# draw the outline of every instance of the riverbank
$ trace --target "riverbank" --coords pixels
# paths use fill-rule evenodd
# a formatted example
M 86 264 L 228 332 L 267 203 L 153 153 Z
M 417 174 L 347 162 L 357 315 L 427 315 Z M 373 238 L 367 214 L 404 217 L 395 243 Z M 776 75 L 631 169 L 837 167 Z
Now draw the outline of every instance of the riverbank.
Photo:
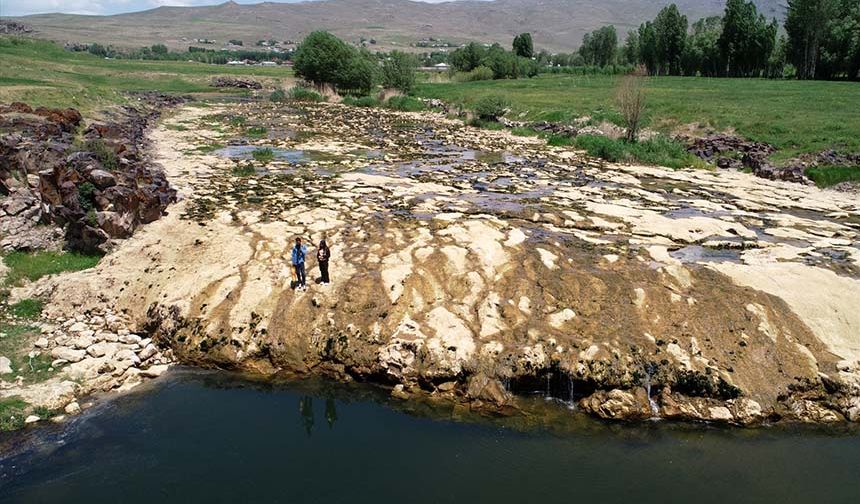
M 536 139 L 471 128 L 436 114 L 359 109 L 336 105 L 287 105 L 252 103 L 183 108 L 151 133 L 155 157 L 183 200 L 169 208 L 167 216 L 142 228 L 92 270 L 38 282 L 29 289 L 48 298 L 47 315 L 108 308 L 127 316 L 133 328 L 184 363 L 269 374 L 287 371 L 388 384 L 397 398 L 435 396 L 491 414 L 523 411 L 519 395 L 538 389 L 602 418 L 637 420 L 655 417 L 746 425 L 780 421 L 833 422 L 857 419 L 860 411 L 858 319 L 850 306 L 860 293 L 857 239 L 860 209 L 849 195 L 788 183 L 768 181 L 733 171 L 675 170 L 601 163 Z M 291 290 L 287 254 L 294 235 L 315 243 L 324 236 L 332 245 L 332 285 L 312 284 L 308 293 Z

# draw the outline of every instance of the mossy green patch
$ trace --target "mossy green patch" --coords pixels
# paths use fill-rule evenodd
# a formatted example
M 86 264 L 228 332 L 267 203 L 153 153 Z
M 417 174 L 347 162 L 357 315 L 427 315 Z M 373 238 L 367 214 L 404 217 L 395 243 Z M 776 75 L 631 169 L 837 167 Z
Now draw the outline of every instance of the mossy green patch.
M 26 402 L 15 396 L 10 398 L 0 399 L 0 431 L 10 431 L 18 429 L 24 426 L 25 413 L 28 406 Z
M 101 257 L 81 254 L 72 252 L 54 252 L 42 251 L 33 253 L 13 252 L 6 255 L 3 260 L 9 269 L 6 278 L 6 285 L 17 285 L 27 280 L 34 281 L 44 276 L 69 271 L 77 271 L 92 268 L 98 263 Z
M 9 306 L 9 313 L 16 318 L 25 319 L 30 319 L 30 320 L 38 318 L 42 311 L 43 307 L 43 302 L 37 299 L 22 299 L 22 300 Z
M 268 163 L 274 159 L 274 150 L 268 147 L 263 148 L 257 148 L 251 153 L 254 160 L 264 163 Z
M 576 137 L 574 142 L 576 146 L 587 151 L 591 155 L 612 162 L 639 162 L 645 164 L 674 168 L 697 167 L 706 167 L 705 163 L 695 156 L 691 154 L 679 143 L 659 135 L 649 140 L 632 143 L 623 140 L 594 135 L 581 135 Z
M 820 167 L 810 167 L 805 170 L 805 175 L 812 180 L 820 187 L 829 187 L 844 182 L 860 182 L 860 166 L 853 167 L 841 166 L 824 166 Z

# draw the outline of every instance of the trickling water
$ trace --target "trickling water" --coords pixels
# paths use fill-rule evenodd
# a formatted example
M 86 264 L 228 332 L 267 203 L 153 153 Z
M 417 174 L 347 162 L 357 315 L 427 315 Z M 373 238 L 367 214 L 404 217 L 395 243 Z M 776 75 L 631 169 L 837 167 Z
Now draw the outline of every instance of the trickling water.
M 567 405 L 569 409 L 574 410 L 576 409 L 576 404 L 574 398 L 574 381 L 572 376 L 568 373 L 568 398 Z
M 659 407 L 656 402 L 652 397 L 651 392 L 651 377 L 654 372 L 656 367 L 653 363 L 649 363 L 644 367 L 645 375 L 645 388 L 652 414 L 652 418 L 659 418 Z
M 546 380 L 545 399 L 549 400 L 553 399 L 551 392 L 550 379 L 551 381 L 551 373 L 547 371 L 546 376 Z

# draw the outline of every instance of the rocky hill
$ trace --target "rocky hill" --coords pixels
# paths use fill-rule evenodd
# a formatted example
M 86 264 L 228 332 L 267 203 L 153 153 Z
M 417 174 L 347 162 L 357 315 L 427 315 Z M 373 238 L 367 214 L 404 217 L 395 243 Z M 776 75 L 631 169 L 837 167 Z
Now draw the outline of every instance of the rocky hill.
M 133 47 L 161 43 L 177 48 L 185 48 L 197 38 L 215 39 L 220 43 L 230 39 L 241 39 L 249 46 L 259 39 L 300 40 L 312 30 L 325 29 L 351 41 L 375 39 L 381 48 L 402 47 L 430 37 L 457 43 L 470 40 L 508 44 L 515 34 L 525 31 L 532 32 L 538 47 L 556 51 L 575 50 L 585 33 L 607 24 L 614 24 L 622 35 L 645 20 L 653 17 L 669 0 L 523 0 L 461 1 L 432 4 L 407 0 L 327 0 L 287 4 L 267 2 L 245 6 L 229 2 L 214 6 L 194 7 L 162 7 L 141 12 L 109 16 L 90 16 L 59 14 L 34 15 L 18 19 L 34 28 L 35 35 L 60 41 L 93 42 Z M 677 5 L 692 20 L 722 12 L 725 2 L 721 0 L 677 0 Z M 782 17 L 785 0 L 756 0 L 767 17 Z

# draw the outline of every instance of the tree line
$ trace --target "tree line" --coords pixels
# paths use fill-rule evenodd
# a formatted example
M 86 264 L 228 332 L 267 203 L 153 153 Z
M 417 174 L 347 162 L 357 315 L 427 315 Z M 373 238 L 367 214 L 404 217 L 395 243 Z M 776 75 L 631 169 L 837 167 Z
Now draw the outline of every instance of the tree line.
M 602 66 L 616 64 L 644 65 L 650 75 L 697 75 L 715 77 L 796 77 L 802 79 L 860 79 L 860 2 L 856 0 L 788 0 L 786 20 L 782 32 L 776 19 L 769 20 L 759 12 L 752 1 L 727 0 L 723 15 L 700 19 L 691 25 L 675 4 L 663 8 L 654 19 L 641 24 L 638 30 L 630 31 L 620 47 L 615 27 L 607 26 L 586 35 L 578 52 L 573 55 L 553 55 L 549 64 L 577 63 Z
M 71 51 L 88 52 L 96 56 L 120 59 L 131 59 L 169 61 L 193 61 L 212 64 L 225 64 L 232 60 L 249 61 L 285 61 L 290 59 L 291 54 L 286 52 L 245 50 L 220 50 L 189 46 L 187 51 L 171 51 L 163 44 L 156 44 L 135 49 L 118 49 L 96 43 L 91 44 L 70 46 Z
M 448 62 L 452 69 L 459 72 L 471 73 L 478 77 L 483 77 L 495 79 L 512 79 L 535 76 L 540 72 L 540 64 L 533 58 L 534 54 L 533 42 L 530 34 L 524 33 L 514 37 L 511 51 L 506 50 L 500 44 L 494 44 L 488 47 L 474 42 L 468 44 L 450 53 Z

